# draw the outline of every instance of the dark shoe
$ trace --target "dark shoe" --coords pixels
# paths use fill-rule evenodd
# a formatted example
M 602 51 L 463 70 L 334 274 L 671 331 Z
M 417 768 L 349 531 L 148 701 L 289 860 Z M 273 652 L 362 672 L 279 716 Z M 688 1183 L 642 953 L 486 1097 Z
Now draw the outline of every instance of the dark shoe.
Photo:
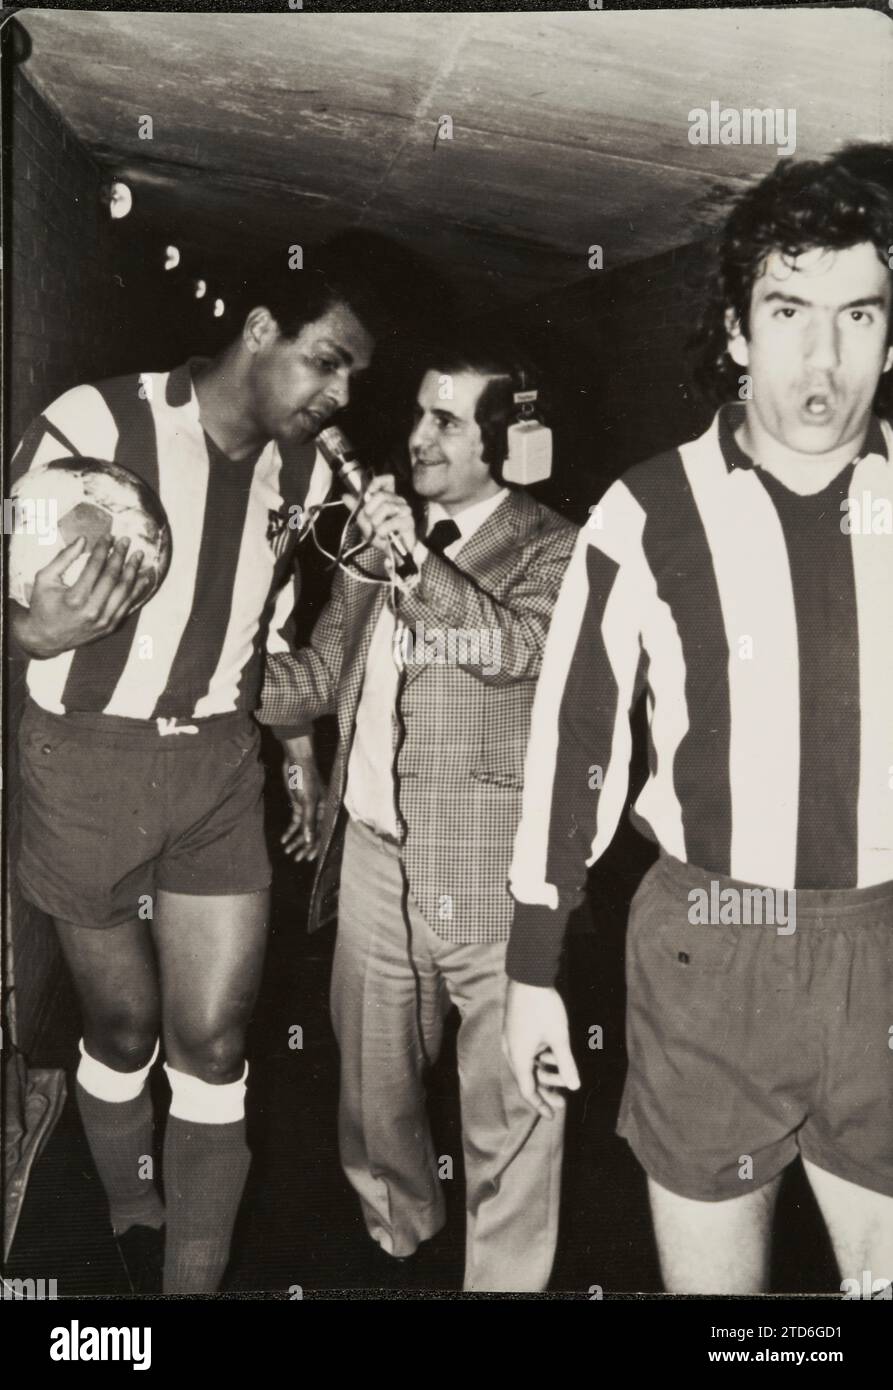
M 165 1235 L 165 1227 L 156 1228 L 135 1224 L 115 1238 L 134 1297 L 160 1295 L 162 1291 Z
M 375 1241 L 370 1241 L 371 1248 L 367 1253 L 367 1265 L 370 1287 L 382 1290 L 394 1290 L 412 1286 L 418 1251 L 407 1257 L 395 1257 L 384 1251 Z
M 414 1287 L 432 1292 L 462 1289 L 465 1254 L 462 1226 L 451 1229 L 446 1225 L 432 1237 L 422 1243 L 413 1258 L 414 1267 L 413 1271 Z

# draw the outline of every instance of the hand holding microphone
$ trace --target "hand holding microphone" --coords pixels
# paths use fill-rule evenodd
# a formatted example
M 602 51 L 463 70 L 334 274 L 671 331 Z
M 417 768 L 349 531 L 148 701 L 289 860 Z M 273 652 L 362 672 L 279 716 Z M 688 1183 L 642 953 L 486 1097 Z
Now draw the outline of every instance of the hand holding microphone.
M 403 579 L 416 574 L 418 569 L 411 556 L 417 540 L 414 518 L 408 503 L 396 493 L 393 475 L 381 475 L 371 478 L 356 458 L 347 439 L 337 426 L 329 426 L 317 435 L 317 442 L 345 491 L 351 493 L 360 503 L 354 513 L 354 517 L 364 537 L 378 549 L 397 558 L 396 571 Z
M 393 550 L 401 561 L 410 560 L 417 540 L 414 518 L 408 503 L 396 493 L 393 475 L 381 475 L 372 479 L 365 493 L 361 506 L 355 514 L 355 518 L 364 536 L 377 548 L 388 554 Z

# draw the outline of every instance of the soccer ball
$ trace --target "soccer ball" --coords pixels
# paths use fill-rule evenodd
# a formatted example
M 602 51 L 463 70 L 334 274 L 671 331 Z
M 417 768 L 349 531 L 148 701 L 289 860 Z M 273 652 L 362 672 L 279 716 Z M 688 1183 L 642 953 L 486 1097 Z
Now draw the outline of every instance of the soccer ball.
M 62 580 L 71 587 L 84 569 L 95 542 L 104 538 L 114 541 L 125 536 L 131 539 L 130 551 L 143 550 L 140 575 L 152 575 L 153 582 L 142 602 L 146 602 L 158 590 L 166 575 L 171 559 L 171 536 L 168 520 L 159 497 L 148 484 L 117 464 L 86 457 L 67 457 L 32 468 L 12 487 L 4 527 L 11 535 L 9 551 L 9 595 L 15 602 L 29 607 L 36 574 L 81 534 L 86 538 L 85 548 L 66 570 Z

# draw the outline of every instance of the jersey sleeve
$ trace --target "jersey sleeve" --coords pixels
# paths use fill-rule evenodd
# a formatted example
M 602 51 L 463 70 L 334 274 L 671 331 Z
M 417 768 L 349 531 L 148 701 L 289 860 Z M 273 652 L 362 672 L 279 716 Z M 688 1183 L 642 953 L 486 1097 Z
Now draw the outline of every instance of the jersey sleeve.
M 309 734 L 316 719 L 334 712 L 344 647 L 344 575 L 339 569 L 335 575 L 330 596 L 314 627 L 309 643 L 297 652 L 283 651 L 268 655 L 260 705 L 255 715 L 258 721 L 269 726 L 278 738 L 287 738 Z
M 506 965 L 508 976 L 525 983 L 548 986 L 555 980 L 569 916 L 584 898 L 587 870 L 609 846 L 627 800 L 631 746 L 630 714 L 640 686 L 642 655 L 640 608 L 643 591 L 647 586 L 641 540 L 644 513 L 622 481 L 614 484 L 595 511 L 598 524 L 582 528 L 552 617 L 534 703 L 526 762 L 522 816 L 515 843 L 509 884 L 516 903 Z
M 305 530 L 308 519 L 322 507 L 330 496 L 333 482 L 331 469 L 318 446 L 303 453 L 301 449 L 284 456 L 286 465 L 283 472 L 283 503 L 289 526 L 295 523 L 295 535 Z M 298 547 L 291 543 L 292 559 L 276 594 L 265 643 L 266 695 L 289 668 L 288 658 L 296 656 L 298 651 L 295 613 L 301 590 Z M 312 720 L 296 722 L 277 722 L 271 726 L 275 735 L 281 739 L 304 735 L 312 731 Z M 261 722 L 267 722 L 260 714 Z
M 114 420 L 99 391 L 91 385 L 82 385 L 69 390 L 55 400 L 30 422 L 12 457 L 9 475 L 13 484 L 31 469 L 61 458 L 83 456 L 107 460 L 114 458 L 118 435 Z

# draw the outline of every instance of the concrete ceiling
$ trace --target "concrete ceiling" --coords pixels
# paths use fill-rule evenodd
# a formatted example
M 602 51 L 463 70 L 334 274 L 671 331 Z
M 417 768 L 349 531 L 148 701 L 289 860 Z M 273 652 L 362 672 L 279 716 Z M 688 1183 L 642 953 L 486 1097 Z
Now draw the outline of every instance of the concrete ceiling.
M 776 150 L 756 145 L 691 145 L 688 112 L 716 100 L 724 107 L 796 108 L 797 155 L 820 155 L 848 140 L 893 136 L 893 24 L 878 13 L 819 9 L 592 13 L 589 9 L 563 13 L 232 15 L 25 11 L 19 15 L 34 45 L 24 70 L 100 161 L 130 181 L 139 211 L 170 235 L 226 252 L 311 242 L 346 227 L 368 228 L 402 238 L 456 277 L 468 295 L 519 300 L 584 277 L 591 243 L 604 246 L 605 268 L 654 255 L 704 234 L 715 184 L 750 179 L 772 167 Z M 442 115 L 453 119 L 453 140 L 434 139 Z M 152 116 L 153 139 L 139 139 L 139 117 Z

